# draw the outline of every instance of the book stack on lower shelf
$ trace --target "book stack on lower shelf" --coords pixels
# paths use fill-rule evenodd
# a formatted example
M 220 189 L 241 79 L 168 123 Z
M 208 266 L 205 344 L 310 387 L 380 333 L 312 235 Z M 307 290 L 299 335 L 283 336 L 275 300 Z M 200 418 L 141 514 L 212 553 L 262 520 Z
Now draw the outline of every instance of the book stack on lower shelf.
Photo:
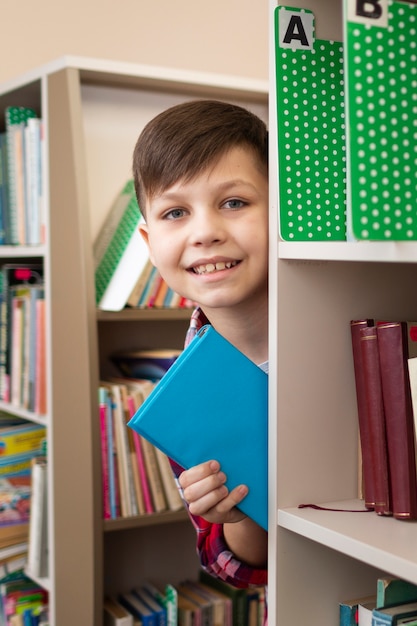
M 410 626 L 417 625 L 417 586 L 405 580 L 393 577 L 382 577 L 377 580 L 375 592 L 369 595 L 342 601 L 339 606 L 339 626 L 391 626 L 395 624 L 406 623 Z
M 260 626 L 264 623 L 265 601 L 265 590 L 262 586 L 249 589 L 238 589 L 223 581 L 213 578 L 202 570 L 198 580 L 186 580 L 177 585 L 167 584 L 162 590 L 147 580 L 128 591 L 106 597 L 104 605 L 104 626 L 135 626 L 139 624 L 143 626 L 190 626 L 197 624 L 208 626 Z
M 417 353 L 417 323 L 401 321 L 375 321 L 371 319 L 351 321 L 351 330 L 363 472 L 363 486 L 365 505 L 380 515 L 393 515 L 397 520 L 417 520 L 417 493 L 415 421 L 417 414 L 417 393 L 410 391 L 416 389 L 415 368 Z

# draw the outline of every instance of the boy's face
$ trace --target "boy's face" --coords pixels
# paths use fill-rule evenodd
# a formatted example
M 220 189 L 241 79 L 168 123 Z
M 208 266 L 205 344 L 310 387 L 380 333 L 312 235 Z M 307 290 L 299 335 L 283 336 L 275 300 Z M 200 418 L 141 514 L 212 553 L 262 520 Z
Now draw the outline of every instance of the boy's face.
M 268 179 L 260 169 L 252 152 L 247 149 L 236 147 L 227 152 L 217 163 L 190 181 L 180 181 L 146 203 L 147 224 L 141 227 L 141 232 L 148 244 L 152 261 L 171 288 L 180 294 L 199 304 L 208 316 L 211 308 L 242 306 L 257 306 L 267 293 L 268 243 Z

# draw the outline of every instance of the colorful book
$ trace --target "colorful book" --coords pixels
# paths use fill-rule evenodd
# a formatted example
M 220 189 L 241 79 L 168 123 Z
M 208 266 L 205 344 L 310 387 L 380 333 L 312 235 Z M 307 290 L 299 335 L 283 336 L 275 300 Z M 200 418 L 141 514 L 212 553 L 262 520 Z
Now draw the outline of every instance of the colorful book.
M 143 602 L 132 592 L 120 594 L 118 599 L 120 603 L 132 613 L 135 617 L 140 619 L 143 626 L 157 626 L 157 621 L 156 616 L 153 610 L 151 609 Z
M 156 626 L 167 626 L 167 612 L 165 606 L 160 602 L 151 594 L 147 588 L 142 586 L 139 586 L 132 589 L 132 593 L 147 606 L 152 610 L 155 616 L 156 622 Z
M 238 588 L 218 578 L 212 576 L 203 570 L 200 570 L 199 575 L 199 580 L 210 587 L 222 593 L 232 600 L 232 622 L 233 626 L 245 626 L 247 622 L 247 598 L 246 589 Z
M 348 214 L 353 238 L 369 240 L 417 240 L 417 218 L 414 208 L 417 202 L 417 190 L 413 183 L 415 132 L 417 117 L 415 99 L 417 92 L 415 84 L 415 21 L 417 17 L 416 2 L 399 0 L 371 2 L 358 2 L 354 0 L 344 0 L 344 37 L 345 45 L 347 140 L 348 188 Z
M 376 326 L 362 328 L 360 331 L 362 356 L 370 431 L 371 455 L 373 469 L 375 496 L 375 510 L 378 515 L 391 515 L 391 498 L 389 477 L 384 405 L 382 391 L 380 362 L 378 346 L 378 340 Z
M 34 423 L 22 422 L 22 424 L 13 426 L 0 427 L 0 455 L 1 457 L 32 452 L 38 452 L 46 435 L 46 431 L 45 427 Z
M 218 460 L 227 477 L 226 486 L 230 489 L 245 483 L 249 488 L 249 493 L 239 505 L 240 509 L 263 527 L 267 529 L 267 484 L 267 416 L 268 378 L 266 373 L 238 350 L 211 326 L 206 326 L 200 331 L 192 342 L 181 354 L 129 422 L 130 426 L 185 469 L 211 459 Z M 201 385 L 201 381 L 213 381 L 213 372 L 218 371 L 219 362 L 228 374 L 226 378 L 219 377 L 210 384 Z
M 315 17 L 311 10 L 280 6 L 275 9 L 275 32 L 278 163 L 280 234 L 282 239 L 290 241 L 346 240 L 346 181 L 343 48 L 341 42 L 315 39 Z
M 414 438 L 414 424 L 408 366 L 408 358 L 417 356 L 417 323 L 397 322 L 385 322 L 377 324 L 377 333 L 384 407 L 389 468 L 391 485 L 392 512 L 396 519 L 407 520 L 417 519 L 417 487 L 416 464 Z
M 138 229 L 139 223 L 143 219 L 137 203 L 134 187 L 133 180 L 129 180 L 124 187 L 111 208 L 109 214 L 102 227 L 94 244 L 96 303 L 99 308 L 105 310 L 120 310 L 125 306 L 138 278 L 144 269 L 149 259 L 149 255 L 146 243 L 141 236 Z

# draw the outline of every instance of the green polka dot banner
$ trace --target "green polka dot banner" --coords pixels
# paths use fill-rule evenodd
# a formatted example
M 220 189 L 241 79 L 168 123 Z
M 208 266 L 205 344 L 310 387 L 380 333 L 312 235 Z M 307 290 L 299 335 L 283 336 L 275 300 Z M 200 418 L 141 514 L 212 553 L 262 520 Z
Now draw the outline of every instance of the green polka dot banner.
M 384 0 L 363 3 L 356 1 L 345 0 L 346 77 L 347 111 L 349 130 L 348 153 L 349 183 L 348 202 L 354 238 L 367 240 L 417 240 L 417 6 L 415 2 Z
M 322 241 L 346 239 L 346 154 L 344 92 L 343 48 L 340 42 L 314 39 L 314 14 L 308 10 L 278 6 L 275 12 L 277 124 L 278 146 L 278 174 L 280 233 L 282 239 L 290 241 Z

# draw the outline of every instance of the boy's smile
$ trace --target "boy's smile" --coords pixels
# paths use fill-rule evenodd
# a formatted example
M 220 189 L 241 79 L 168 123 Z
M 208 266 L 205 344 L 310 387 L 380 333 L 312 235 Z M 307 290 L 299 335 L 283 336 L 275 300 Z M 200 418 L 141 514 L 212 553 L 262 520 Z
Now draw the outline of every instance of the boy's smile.
M 217 163 L 192 179 L 179 181 L 158 195 L 148 200 L 146 208 L 147 224 L 140 229 L 149 246 L 151 259 L 172 289 L 200 305 L 209 317 L 210 308 L 242 306 L 249 308 L 259 306 L 259 298 L 266 298 L 268 255 L 268 182 L 266 173 L 262 172 L 251 150 L 236 146 L 221 157 Z

